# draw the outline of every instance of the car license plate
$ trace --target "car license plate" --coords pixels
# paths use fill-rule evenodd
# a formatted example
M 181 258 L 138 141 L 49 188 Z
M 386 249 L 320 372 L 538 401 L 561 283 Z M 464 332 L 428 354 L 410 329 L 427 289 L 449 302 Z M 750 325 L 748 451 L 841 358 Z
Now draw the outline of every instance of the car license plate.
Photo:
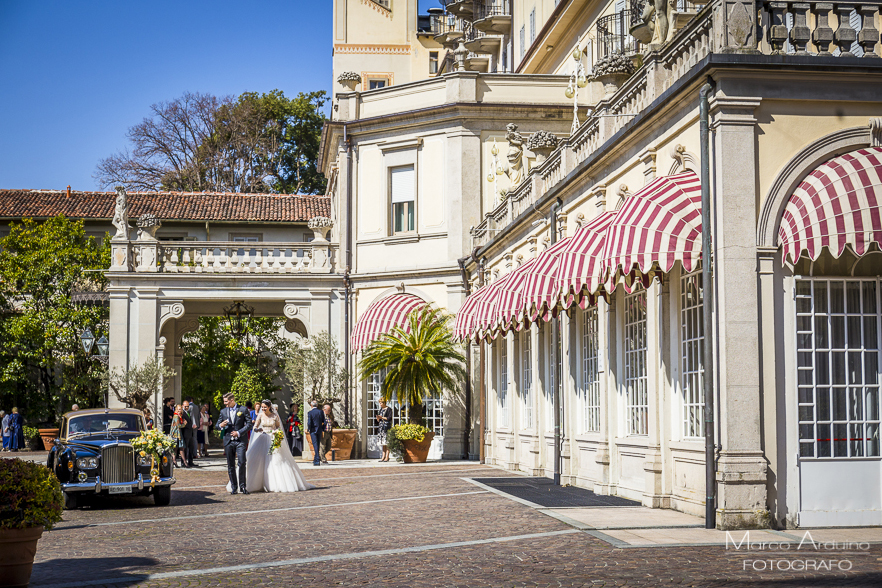
M 124 486 L 112 486 L 108 487 L 109 494 L 126 494 L 132 492 L 132 485 L 126 485 Z

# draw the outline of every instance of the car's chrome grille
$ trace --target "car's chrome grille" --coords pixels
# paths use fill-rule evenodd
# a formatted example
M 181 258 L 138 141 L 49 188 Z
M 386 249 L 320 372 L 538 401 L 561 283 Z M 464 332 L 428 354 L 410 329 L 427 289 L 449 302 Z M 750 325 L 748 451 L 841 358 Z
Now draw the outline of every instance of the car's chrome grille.
M 134 451 L 131 445 L 125 444 L 105 446 L 102 450 L 101 471 L 101 481 L 105 483 L 119 483 L 132 482 L 135 478 L 134 455 Z

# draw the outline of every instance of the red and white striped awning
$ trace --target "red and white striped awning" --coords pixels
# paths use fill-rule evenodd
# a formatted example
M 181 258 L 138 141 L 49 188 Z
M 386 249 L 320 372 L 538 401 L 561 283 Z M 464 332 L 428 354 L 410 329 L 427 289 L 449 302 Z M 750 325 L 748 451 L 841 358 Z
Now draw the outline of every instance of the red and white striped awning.
M 494 289 L 489 284 L 483 286 L 468 296 L 461 306 L 456 315 L 456 319 L 454 325 L 454 334 L 458 339 L 463 340 L 470 338 L 477 329 L 477 308 L 482 299 L 489 294 L 492 294 Z
M 401 293 L 385 297 L 372 303 L 358 320 L 352 331 L 350 339 L 350 345 L 352 352 L 357 352 L 363 349 L 383 334 L 389 332 L 396 326 L 407 325 L 407 317 L 412 310 L 427 304 L 425 300 L 413 294 Z
M 524 312 L 527 302 L 527 274 L 535 264 L 538 257 L 525 262 L 509 274 L 510 278 L 499 286 L 495 299 L 495 305 L 491 310 L 492 315 L 490 322 L 489 329 L 498 329 L 504 332 L 510 329 L 520 330 L 520 326 L 523 324 Z
M 576 231 L 569 243 L 561 252 L 560 275 L 561 284 L 560 289 L 564 298 L 561 302 L 567 307 L 577 301 L 583 309 L 591 297 L 585 295 L 593 295 L 599 290 L 603 282 L 602 265 L 602 255 L 607 229 L 617 214 L 614 212 L 603 212 Z
M 496 311 L 499 301 L 501 290 L 509 282 L 517 277 L 514 271 L 509 273 L 497 279 L 488 286 L 489 291 L 477 303 L 475 309 L 475 323 L 473 331 L 473 335 L 479 337 L 490 334 L 495 338 L 495 334 L 492 331 L 495 325 Z
M 687 272 L 693 271 L 700 257 L 702 241 L 701 234 L 701 188 L 700 179 L 694 172 L 688 171 L 683 173 L 657 178 L 636 193 L 627 197 L 608 228 L 603 253 L 603 266 L 601 270 L 606 277 L 604 284 L 608 292 L 614 289 L 619 277 L 636 271 L 645 276 L 656 269 L 667 273 L 679 260 Z
M 561 258 L 560 254 L 569 244 L 572 238 L 565 238 L 550 247 L 537 257 L 531 268 L 525 272 L 526 283 L 525 287 L 526 295 L 525 311 L 532 322 L 541 316 L 545 320 L 549 320 L 553 316 L 549 313 L 556 305 L 562 293 L 560 276 L 561 270 Z
M 858 256 L 863 255 L 872 242 L 882 243 L 882 214 L 879 207 L 882 202 L 882 147 L 869 147 L 838 156 L 815 168 L 800 184 L 791 196 L 783 213 L 778 232 L 779 244 L 783 247 L 784 259 L 795 263 L 805 251 L 813 262 L 826 246 L 834 257 L 838 258 L 849 244 Z

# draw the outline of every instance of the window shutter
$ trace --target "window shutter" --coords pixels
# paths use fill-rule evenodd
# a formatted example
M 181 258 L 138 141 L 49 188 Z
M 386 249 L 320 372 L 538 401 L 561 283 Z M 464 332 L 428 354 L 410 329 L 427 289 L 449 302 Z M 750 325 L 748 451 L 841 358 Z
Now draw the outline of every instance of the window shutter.
M 415 179 L 413 166 L 391 168 L 391 187 L 392 203 L 400 203 L 414 201 L 414 189 Z

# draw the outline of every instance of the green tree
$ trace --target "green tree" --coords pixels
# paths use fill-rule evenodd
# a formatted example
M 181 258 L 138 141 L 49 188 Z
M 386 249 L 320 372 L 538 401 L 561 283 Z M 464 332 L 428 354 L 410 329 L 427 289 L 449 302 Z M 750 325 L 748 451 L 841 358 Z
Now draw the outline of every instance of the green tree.
M 247 401 L 251 401 L 255 406 L 266 398 L 264 382 L 259 373 L 253 368 L 246 364 L 242 364 L 236 374 L 232 384 L 231 391 L 236 399 L 237 403 L 245 405 Z
M 132 149 L 99 161 L 94 177 L 104 189 L 119 185 L 138 190 L 223 191 L 247 193 L 268 192 L 314 194 L 324 192 L 326 180 L 316 167 L 327 96 L 324 91 L 300 93 L 294 98 L 287 98 L 279 89 L 263 94 L 247 92 L 236 98 L 187 93 L 176 100 L 151 105 L 151 116 L 127 130 Z
M 308 401 L 314 400 L 332 403 L 339 402 L 339 396 L 344 392 L 349 373 L 341 367 L 343 356 L 336 342 L 327 331 L 322 331 L 308 339 L 295 341 L 287 351 L 284 362 L 284 369 L 291 384 L 293 397 L 299 401 L 306 393 Z
M 158 358 L 154 357 L 140 365 L 126 369 L 118 368 L 107 372 L 102 383 L 104 388 L 110 390 L 118 400 L 130 407 L 142 410 L 148 407 L 157 391 L 161 389 L 169 378 L 173 377 L 176 373 L 173 369 L 164 365 Z M 157 406 L 150 406 L 153 414 L 157 414 Z
M 280 335 L 285 320 L 272 318 L 251 318 L 248 322 L 248 335 L 240 340 L 232 334 L 226 321 L 220 317 L 201 317 L 199 329 L 185 336 L 180 345 L 183 352 L 182 363 L 182 394 L 184 398 L 192 396 L 199 403 L 214 401 L 232 388 L 234 378 L 242 365 L 248 365 L 259 375 L 263 388 L 261 399 L 274 396 L 280 389 L 279 383 L 283 375 L 277 359 L 284 357 L 290 342 Z
M 100 270 L 110 266 L 109 239 L 104 239 L 103 247 L 85 234 L 82 222 L 58 216 L 43 222 L 27 219 L 10 225 L 10 233 L 0 240 L 0 382 L 3 404 L 27 405 L 29 421 L 54 420 L 74 402 L 87 406 L 98 406 L 105 395 L 100 387 L 101 366 L 88 358 L 80 347 L 79 334 L 87 326 L 97 332 L 106 331 L 107 308 L 74 303 L 74 292 L 102 290 L 107 284 Z
M 466 379 L 465 357 L 460 348 L 454 341 L 450 325 L 451 316 L 427 305 L 413 310 L 408 316 L 406 327 L 397 326 L 374 341 L 363 351 L 358 367 L 363 380 L 375 373 L 385 373 L 380 392 L 382 398 L 386 401 L 395 398 L 400 403 L 408 406 L 408 421 L 413 424 L 423 425 L 423 400 L 426 394 L 440 395 L 446 390 L 454 390 Z

